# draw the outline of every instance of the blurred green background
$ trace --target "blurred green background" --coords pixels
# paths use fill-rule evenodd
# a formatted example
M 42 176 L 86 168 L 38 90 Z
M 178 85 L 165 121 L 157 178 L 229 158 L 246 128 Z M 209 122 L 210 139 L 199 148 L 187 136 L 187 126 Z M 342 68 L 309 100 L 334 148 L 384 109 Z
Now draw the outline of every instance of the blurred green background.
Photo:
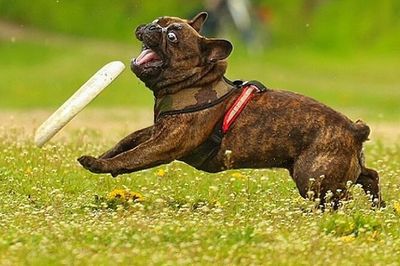
M 361 117 L 377 121 L 398 121 L 400 112 L 400 0 L 290 0 L 286 1 L 270 0 L 251 1 L 252 36 L 244 38 L 233 25 L 233 21 L 225 20 L 223 29 L 216 35 L 230 39 L 236 48 L 231 56 L 227 76 L 232 79 L 258 79 L 271 88 L 280 88 L 298 92 L 315 98 L 344 112 L 354 119 Z M 0 109 L 54 108 L 60 105 L 84 82 L 105 63 L 114 60 L 121 60 L 128 65 L 131 58 L 139 54 L 140 44 L 132 35 L 136 25 L 150 22 L 157 17 L 167 15 L 189 18 L 205 7 L 203 1 L 168 0 L 164 1 L 124 0 L 109 1 L 103 0 L 37 0 L 33 2 L 24 0 L 0 0 Z M 96 99 L 92 106 L 109 107 L 122 106 L 151 108 L 152 95 L 130 71 L 126 70 L 115 83 Z

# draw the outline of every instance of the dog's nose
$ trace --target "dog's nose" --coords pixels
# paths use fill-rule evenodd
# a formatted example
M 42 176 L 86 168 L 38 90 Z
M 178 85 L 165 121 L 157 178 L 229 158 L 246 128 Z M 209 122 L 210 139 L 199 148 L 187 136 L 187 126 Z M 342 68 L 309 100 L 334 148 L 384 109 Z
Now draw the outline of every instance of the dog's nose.
M 148 29 L 149 31 L 153 31 L 157 30 L 157 27 L 155 25 L 151 25 Z
M 143 24 L 141 25 L 140 25 L 136 28 L 135 33 L 137 39 L 141 41 L 143 41 L 143 38 L 142 37 L 146 26 L 147 25 Z
M 148 31 L 151 32 L 160 32 L 162 31 L 162 27 L 160 25 L 152 23 L 153 24 L 149 24 L 147 28 Z
M 135 58 L 132 58 L 130 63 L 130 67 L 131 71 L 134 71 L 135 63 Z

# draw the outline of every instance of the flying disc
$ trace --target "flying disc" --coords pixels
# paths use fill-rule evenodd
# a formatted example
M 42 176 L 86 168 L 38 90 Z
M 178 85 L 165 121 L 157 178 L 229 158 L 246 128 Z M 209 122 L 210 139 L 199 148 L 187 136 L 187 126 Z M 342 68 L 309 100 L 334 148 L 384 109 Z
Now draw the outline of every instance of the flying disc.
M 124 70 L 125 66 L 121 61 L 114 61 L 105 65 L 99 70 L 85 83 L 63 104 L 44 122 L 40 125 L 36 131 L 34 141 L 37 146 L 41 147 L 48 141 L 58 132 L 73 118 L 89 104 L 94 99 Z

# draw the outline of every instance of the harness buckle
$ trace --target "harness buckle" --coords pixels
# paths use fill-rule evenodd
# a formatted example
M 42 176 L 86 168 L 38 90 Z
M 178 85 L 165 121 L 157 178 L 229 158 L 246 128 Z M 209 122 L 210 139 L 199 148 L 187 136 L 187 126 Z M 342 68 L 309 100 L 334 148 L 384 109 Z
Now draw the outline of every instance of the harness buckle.
M 210 138 L 214 143 L 219 144 L 222 142 L 223 135 L 221 131 L 218 126 L 218 130 L 213 130 L 215 131 L 211 134 Z

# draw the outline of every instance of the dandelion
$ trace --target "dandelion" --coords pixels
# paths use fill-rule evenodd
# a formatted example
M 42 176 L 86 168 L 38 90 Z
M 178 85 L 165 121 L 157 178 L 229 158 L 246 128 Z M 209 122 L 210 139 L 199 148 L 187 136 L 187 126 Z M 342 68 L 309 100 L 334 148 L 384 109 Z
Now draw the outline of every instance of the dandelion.
M 395 212 L 396 213 L 400 215 L 400 202 L 396 201 L 396 203 L 395 201 L 393 207 Z
M 343 236 L 339 239 L 346 243 L 349 243 L 355 240 L 355 236 L 352 234 L 350 235 Z
M 246 177 L 246 176 L 238 172 L 234 172 L 236 173 L 232 173 L 231 176 L 237 179 L 245 179 Z
M 112 200 L 117 199 L 126 202 L 130 200 L 138 202 L 142 202 L 144 199 L 143 195 L 137 192 L 131 192 L 127 190 L 121 189 L 115 189 L 108 194 L 107 198 L 108 200 Z
M 107 198 L 111 200 L 111 199 L 120 198 L 124 198 L 125 196 L 125 190 L 121 189 L 116 189 L 112 191 L 108 194 Z
M 28 175 L 33 173 L 31 167 L 28 167 L 25 171 L 26 175 L 27 173 Z
M 164 169 L 159 169 L 156 173 L 157 176 L 161 177 L 165 176 L 166 172 Z

